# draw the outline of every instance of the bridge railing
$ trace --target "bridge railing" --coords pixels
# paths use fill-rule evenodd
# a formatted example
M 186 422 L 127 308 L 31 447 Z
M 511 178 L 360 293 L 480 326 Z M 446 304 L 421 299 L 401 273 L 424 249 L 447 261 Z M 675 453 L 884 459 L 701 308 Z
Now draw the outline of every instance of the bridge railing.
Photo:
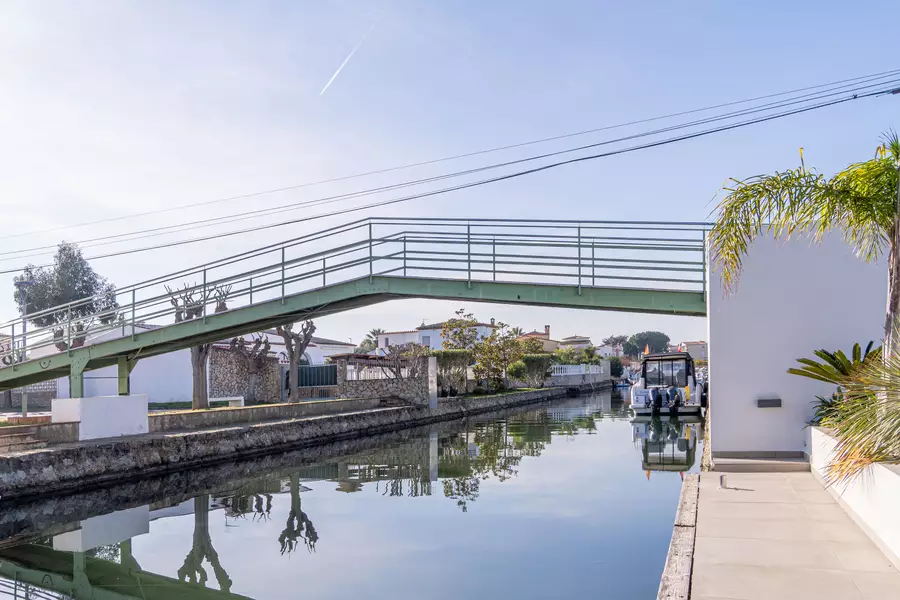
M 708 224 L 694 223 L 500 219 L 444 219 L 382 217 L 358 220 L 122 287 L 109 294 L 73 301 L 0 324 L 0 368 L 20 362 L 181 321 L 207 318 L 213 313 L 265 302 L 278 301 L 295 294 L 348 281 L 379 276 L 451 279 L 469 282 L 507 282 L 573 286 L 580 293 L 583 287 L 623 287 L 637 289 L 663 289 L 705 292 L 705 241 Z M 229 290 L 223 306 L 214 295 Z

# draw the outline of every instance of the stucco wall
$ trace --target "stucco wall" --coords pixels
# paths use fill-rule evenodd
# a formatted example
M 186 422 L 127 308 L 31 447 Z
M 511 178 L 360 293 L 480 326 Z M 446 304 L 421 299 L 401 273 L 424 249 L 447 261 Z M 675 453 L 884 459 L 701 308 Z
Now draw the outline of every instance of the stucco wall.
M 856 478 L 848 482 L 836 484 L 828 488 L 861 527 L 892 560 L 896 566 L 900 569 L 900 513 L 897 509 L 900 504 L 900 464 L 877 463 L 868 467 Z M 838 441 L 818 426 L 807 429 L 808 453 L 812 470 L 820 479 L 824 479 L 826 467 Z
M 247 399 L 248 394 L 249 372 L 245 361 L 240 357 L 234 355 L 230 350 L 213 347 L 210 352 L 209 361 L 209 397 L 214 398 L 243 396 Z M 274 357 L 269 357 L 259 375 L 259 381 L 257 385 L 257 402 L 281 402 L 282 398 L 281 390 L 280 369 L 278 359 Z
M 743 269 L 737 290 L 726 297 L 718 270 L 710 273 L 708 287 L 708 325 L 712 452 L 804 451 L 804 425 L 812 416 L 812 402 L 816 395 L 827 395 L 833 390 L 831 385 L 787 374 L 785 370 L 796 365 L 796 358 L 813 356 L 813 351 L 820 348 L 849 350 L 855 342 L 865 343 L 882 338 L 887 276 L 886 264 L 871 265 L 857 259 L 839 234 L 827 236 L 819 246 L 804 238 L 778 243 L 770 237 L 760 238 L 751 247 L 743 262 Z M 758 398 L 782 398 L 782 408 L 757 408 Z
M 131 394 L 146 394 L 149 403 L 160 402 L 190 402 L 192 394 L 192 371 L 190 357 L 190 350 L 180 350 L 173 352 L 155 356 L 138 361 L 131 373 Z M 84 374 L 85 397 L 118 395 L 117 365 L 100 369 L 88 371 Z M 69 398 L 69 381 L 66 376 L 57 380 L 59 398 Z

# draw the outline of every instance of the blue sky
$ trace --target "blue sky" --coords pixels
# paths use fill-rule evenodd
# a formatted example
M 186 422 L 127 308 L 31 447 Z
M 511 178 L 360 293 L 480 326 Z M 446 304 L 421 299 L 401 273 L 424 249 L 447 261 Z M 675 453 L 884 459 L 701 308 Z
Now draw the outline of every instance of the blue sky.
M 885 24 L 900 18 L 900 6 L 882 5 L 878 11 L 860 11 L 845 3 L 660 3 L 644 5 L 591 2 L 425 2 L 376 0 L 368 2 L 80 2 L 4 2 L 0 9 L 0 181 L 5 231 L 26 231 L 168 207 L 428 159 L 653 116 L 896 68 L 898 64 L 884 49 Z M 563 168 L 535 176 L 383 209 L 377 215 L 702 220 L 723 180 L 796 166 L 797 148 L 803 145 L 807 162 L 827 173 L 871 156 L 881 132 L 898 125 L 896 96 L 858 102 L 666 147 Z M 658 328 L 678 339 L 705 338 L 704 320 L 482 305 L 475 312 L 531 329 L 551 324 L 557 337 L 578 333 L 598 337 Z M 290 202 L 396 180 L 396 175 L 86 228 L 1 240 L 5 250 L 28 248 Z M 309 231 L 313 226 L 293 226 L 251 236 L 95 263 L 96 269 L 120 285 Z M 368 328 L 403 329 L 448 316 L 456 304 L 405 300 L 320 320 L 320 335 L 358 341 Z M 405 176 L 423 176 L 482 163 L 482 157 L 401 173 Z M 0 321 L 13 317 L 10 277 L 0 275 Z M 319 92 L 368 29 L 372 32 L 325 94 Z M 529 149 L 496 156 L 515 159 Z

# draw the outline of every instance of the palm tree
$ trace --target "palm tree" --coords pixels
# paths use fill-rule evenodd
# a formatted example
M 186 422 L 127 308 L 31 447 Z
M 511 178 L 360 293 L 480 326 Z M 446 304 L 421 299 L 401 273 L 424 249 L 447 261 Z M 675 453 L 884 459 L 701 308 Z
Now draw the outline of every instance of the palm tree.
M 783 239 L 795 234 L 808 235 L 819 241 L 827 231 L 840 230 L 845 240 L 863 260 L 871 263 L 887 252 L 889 265 L 887 307 L 884 324 L 885 338 L 882 350 L 883 361 L 875 360 L 836 381 L 844 393 L 839 415 L 829 421 L 834 428 L 838 443 L 828 465 L 827 477 L 832 482 L 850 479 L 873 462 L 900 455 L 900 355 L 897 351 L 900 329 L 897 310 L 900 305 L 900 201 L 898 181 L 900 170 L 900 139 L 894 131 L 886 134 L 873 159 L 851 165 L 830 178 L 806 169 L 801 155 L 801 167 L 733 182 L 719 207 L 719 215 L 709 237 L 713 264 L 720 269 L 726 289 L 733 289 L 739 277 L 743 258 L 754 238 L 766 232 Z
M 518 327 L 513 327 L 510 329 L 510 333 L 514 336 L 513 337 L 517 338 L 521 336 L 525 333 L 523 329 L 522 328 L 517 326 Z
M 788 238 L 795 234 L 810 235 L 818 242 L 829 230 L 840 230 L 846 242 L 852 246 L 858 256 L 869 262 L 874 261 L 887 251 L 889 259 L 889 287 L 885 326 L 884 356 L 888 357 L 896 352 L 893 332 L 900 303 L 900 215 L 898 211 L 898 169 L 900 165 L 900 140 L 895 132 L 886 134 L 873 159 L 853 164 L 830 178 L 805 168 L 801 154 L 801 164 L 799 168 L 773 174 L 756 176 L 742 181 L 732 180 L 733 184 L 725 188 L 728 194 L 719 205 L 719 215 L 709 237 L 713 264 L 721 270 L 726 289 L 733 289 L 739 277 L 743 257 L 757 235 L 771 232 L 778 238 Z
M 378 336 L 384 334 L 386 330 L 379 328 L 372 328 L 366 335 L 360 345 L 360 348 L 368 352 L 378 347 Z

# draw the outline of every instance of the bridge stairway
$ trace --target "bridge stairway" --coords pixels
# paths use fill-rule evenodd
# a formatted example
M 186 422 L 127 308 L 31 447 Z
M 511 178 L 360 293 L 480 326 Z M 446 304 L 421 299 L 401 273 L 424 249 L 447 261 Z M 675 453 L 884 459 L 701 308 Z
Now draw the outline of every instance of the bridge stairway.
M 3 454 L 43 448 L 47 446 L 47 442 L 37 439 L 37 427 L 24 427 L 10 426 L 0 428 L 0 454 Z

